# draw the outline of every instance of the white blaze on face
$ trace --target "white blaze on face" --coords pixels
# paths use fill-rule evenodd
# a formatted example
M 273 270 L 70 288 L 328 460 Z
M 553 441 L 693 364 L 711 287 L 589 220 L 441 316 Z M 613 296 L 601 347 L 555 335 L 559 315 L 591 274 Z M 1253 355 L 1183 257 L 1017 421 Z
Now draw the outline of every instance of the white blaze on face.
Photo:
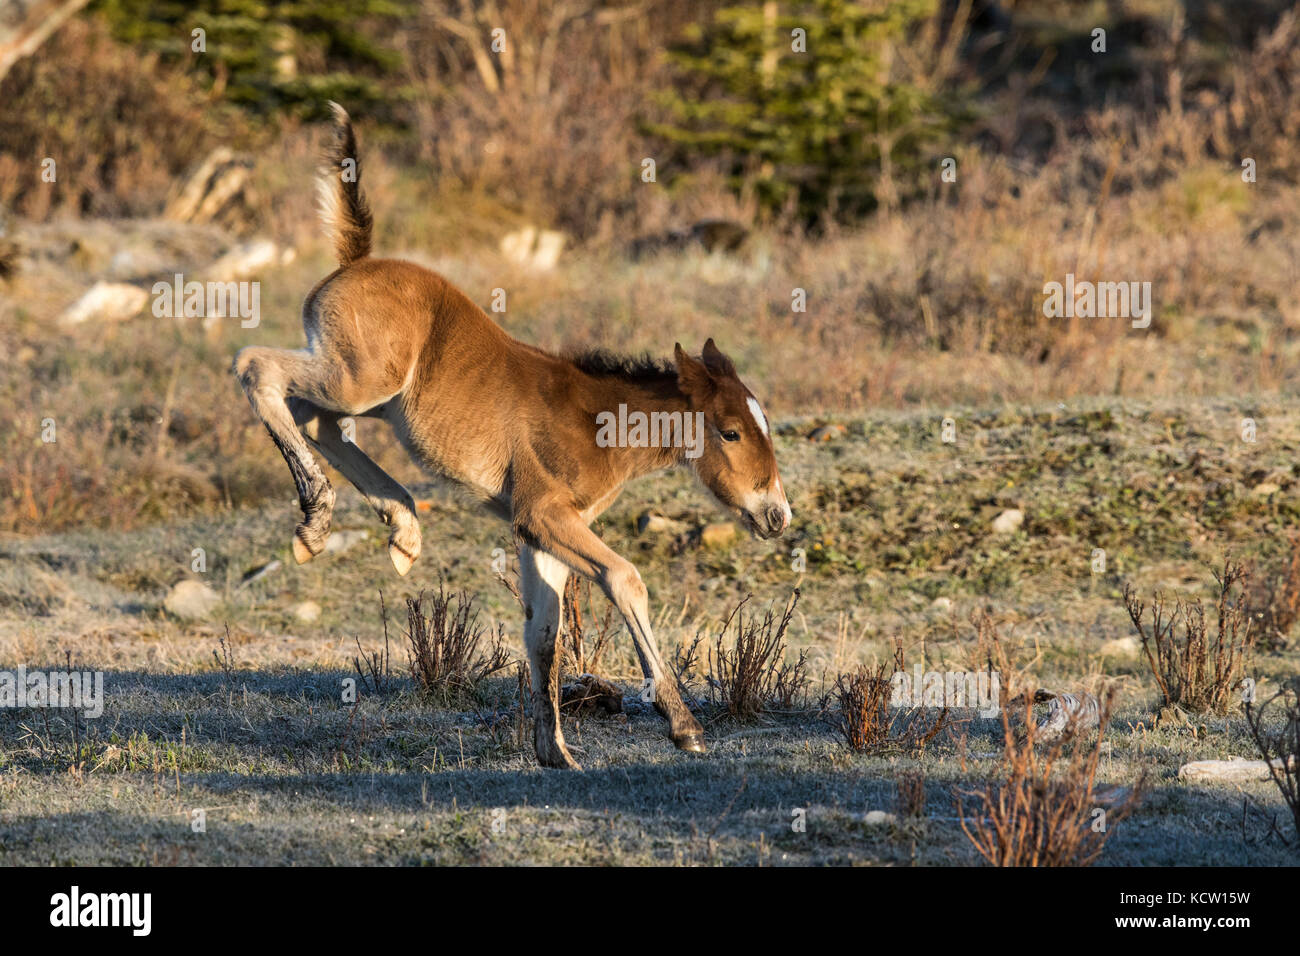
M 767 420 L 763 411 L 757 400 L 751 396 L 747 398 L 747 404 L 752 415 L 763 434 L 767 436 L 769 432 Z

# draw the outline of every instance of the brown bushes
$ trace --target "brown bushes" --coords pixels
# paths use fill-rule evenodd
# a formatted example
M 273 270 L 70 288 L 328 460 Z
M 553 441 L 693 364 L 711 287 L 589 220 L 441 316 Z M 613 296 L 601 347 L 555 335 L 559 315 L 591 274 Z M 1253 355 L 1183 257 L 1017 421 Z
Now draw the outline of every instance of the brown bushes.
M 1103 794 L 1096 786 L 1096 773 L 1114 696 L 1108 693 L 1103 704 L 1097 739 L 1088 745 L 1081 735 L 1066 734 L 1044 751 L 1037 747 L 1031 700 L 1024 700 L 1023 733 L 1017 733 L 1005 707 L 1002 712 L 1006 781 L 965 792 L 977 802 L 969 815 L 960 795 L 957 803 L 962 830 L 980 855 L 994 866 L 1086 866 L 1096 861 L 1116 824 L 1130 815 L 1140 803 L 1146 784 L 1145 773 L 1131 790 L 1113 789 Z
M 0 205 L 7 205 L 29 219 L 43 220 L 56 210 L 95 216 L 145 215 L 158 212 L 174 178 L 201 158 L 214 143 L 217 125 L 229 133 L 234 116 L 214 114 L 211 101 L 183 72 L 161 66 L 156 56 L 146 56 L 113 40 L 98 19 L 74 19 L 57 32 L 37 54 L 16 64 L 0 86 L 6 107 L 0 114 Z M 54 160 L 55 183 L 42 181 L 42 160 Z
M 839 675 L 823 706 L 833 697 L 839 703 L 835 725 L 848 747 L 856 752 L 915 751 L 923 749 L 948 723 L 948 708 L 943 707 L 933 721 L 923 720 L 921 707 L 905 708 L 892 706 L 893 675 L 905 673 L 905 662 L 901 642 L 897 642 L 892 669 L 881 663 L 874 671 L 862 664 L 853 672 Z
M 807 706 L 806 653 L 801 651 L 795 663 L 787 663 L 785 657 L 787 646 L 785 636 L 800 596 L 800 589 L 795 589 L 778 619 L 771 604 L 761 618 L 745 618 L 743 610 L 750 598 L 740 601 L 728 615 L 707 654 L 705 679 L 710 703 L 725 708 L 728 713 L 739 719 L 753 719 L 766 711 L 787 710 Z M 703 638 L 698 634 L 690 645 L 676 652 L 673 668 L 680 682 L 700 664 L 699 651 Z M 733 645 L 728 648 L 726 638 L 735 623 Z
M 1218 592 L 1215 607 L 1215 634 L 1211 639 L 1203 604 L 1199 598 L 1189 602 L 1177 595 L 1172 613 L 1167 613 L 1165 596 L 1159 592 L 1154 595 L 1148 631 L 1145 603 L 1139 600 L 1131 585 L 1125 584 L 1124 604 L 1142 642 L 1143 650 L 1162 694 L 1164 707 L 1175 706 L 1194 713 L 1226 713 L 1236 699 L 1244 671 L 1244 662 L 1257 640 L 1245 599 L 1251 576 L 1248 568 L 1225 557 L 1222 571 L 1214 571 Z M 1181 619 L 1182 635 L 1176 632 Z
M 423 592 L 413 598 L 407 598 L 407 618 L 408 656 L 412 678 L 420 691 L 444 698 L 473 692 L 483 679 L 509 666 L 512 660 L 503 648 L 504 626 L 500 625 L 486 648 L 482 646 L 487 627 L 478 623 L 478 612 L 473 606 L 473 598 L 463 591 L 450 595 L 441 582 L 437 593 Z

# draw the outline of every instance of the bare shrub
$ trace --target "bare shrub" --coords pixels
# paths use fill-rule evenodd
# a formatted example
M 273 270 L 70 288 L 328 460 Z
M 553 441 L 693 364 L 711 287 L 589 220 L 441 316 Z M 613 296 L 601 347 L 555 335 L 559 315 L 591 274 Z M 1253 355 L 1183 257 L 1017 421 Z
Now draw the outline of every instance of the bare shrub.
M 1246 720 L 1252 737 L 1263 758 L 1268 764 L 1271 778 L 1278 788 L 1292 815 L 1296 847 L 1300 849 L 1300 680 L 1293 680 L 1291 686 L 1280 691 L 1257 707 L 1249 699 L 1245 705 Z M 1281 726 L 1276 730 L 1270 730 L 1265 726 L 1268 709 L 1275 706 L 1281 708 Z
M 873 670 L 863 664 L 849 674 L 839 674 L 822 707 L 833 696 L 838 704 L 837 729 L 850 749 L 858 752 L 921 751 L 948 723 L 948 710 L 945 706 L 933 721 L 926 721 L 921 715 L 922 707 L 909 708 L 891 707 L 894 674 L 905 673 L 905 662 L 901 642 L 897 640 L 892 668 L 882 663 Z
M 408 657 L 412 676 L 418 690 L 445 699 L 473 692 L 485 678 L 509 666 L 511 659 L 503 646 L 504 626 L 500 624 L 486 649 L 482 645 L 489 628 L 478 623 L 478 611 L 473 606 L 473 598 L 464 591 L 449 594 L 441 582 L 437 593 L 425 592 L 406 600 L 408 619 Z
M 1096 773 L 1113 701 L 1113 691 L 1105 696 L 1097 738 L 1089 745 L 1083 735 L 1066 734 L 1045 750 L 1037 749 L 1031 698 L 1022 699 L 1024 733 L 1017 733 L 1007 707 L 1002 710 L 1006 780 L 965 792 L 977 802 L 970 815 L 959 795 L 958 810 L 962 830 L 983 859 L 996 866 L 1087 866 L 1095 862 L 1117 823 L 1131 815 L 1139 805 L 1146 786 L 1145 771 L 1131 790 L 1117 790 L 1106 796 L 1096 787 Z
M 1177 595 L 1172 612 L 1168 612 L 1164 593 L 1157 592 L 1152 601 L 1149 630 L 1146 621 L 1146 606 L 1128 583 L 1124 589 L 1124 604 L 1141 640 L 1147 660 L 1161 690 L 1164 707 L 1175 706 L 1194 713 L 1225 714 L 1233 703 L 1243 675 L 1245 659 L 1257 642 L 1245 598 L 1251 578 L 1248 568 L 1225 557 L 1222 571 L 1214 570 L 1218 593 L 1214 609 L 1216 623 L 1214 638 L 1210 638 L 1204 605 L 1199 598 L 1189 602 Z M 1182 634 L 1177 631 L 1181 620 Z
M 727 616 L 708 654 L 709 667 L 705 678 L 709 691 L 710 703 L 722 706 L 733 716 L 742 719 L 752 719 L 765 711 L 793 709 L 807 704 L 806 653 L 801 651 L 795 663 L 786 663 L 787 644 L 785 636 L 801 593 L 796 587 L 778 619 L 771 604 L 761 618 L 744 618 L 744 608 L 750 597 L 740 601 Z M 679 676 L 688 671 L 695 661 L 700 640 L 699 635 L 684 655 L 679 651 L 677 669 Z M 726 637 L 735 622 L 733 647 L 727 648 Z
M 708 702 L 741 719 L 752 719 L 761 714 L 807 708 L 810 681 L 806 673 L 807 657 L 802 650 L 793 664 L 786 661 L 787 644 L 785 636 L 801 593 L 796 587 L 778 619 L 771 604 L 761 618 L 745 618 L 744 609 L 751 597 L 744 598 L 730 611 L 711 645 L 706 644 L 703 632 L 698 632 L 690 643 L 676 650 L 671 667 L 685 695 L 698 703 L 689 685 L 690 676 L 701 668 L 701 645 L 705 649 L 704 674 Z M 727 646 L 728 632 L 734 629 L 734 637 L 731 648 Z
M 1256 633 L 1260 645 L 1268 650 L 1281 651 L 1289 645 L 1291 632 L 1300 616 L 1300 532 L 1289 535 L 1289 552 L 1282 566 L 1257 573 L 1249 603 L 1254 615 Z
M 925 775 L 921 770 L 909 770 L 896 777 L 896 808 L 899 816 L 914 818 L 924 817 L 926 804 Z

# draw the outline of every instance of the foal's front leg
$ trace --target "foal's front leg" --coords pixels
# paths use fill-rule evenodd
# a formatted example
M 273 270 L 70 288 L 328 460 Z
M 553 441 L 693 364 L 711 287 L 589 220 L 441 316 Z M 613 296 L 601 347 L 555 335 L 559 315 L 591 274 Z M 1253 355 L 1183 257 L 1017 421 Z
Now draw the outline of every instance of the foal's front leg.
M 675 677 L 669 673 L 663 661 L 651 630 L 647 590 L 634 566 L 614 552 L 588 527 L 576 510 L 552 510 L 516 516 L 516 527 L 522 538 L 560 559 L 572 569 L 596 581 L 624 618 L 632 634 L 643 672 L 652 682 L 655 709 L 669 721 L 671 738 L 678 749 L 695 752 L 705 752 L 703 729 L 680 697 Z
M 557 559 L 524 544 L 519 550 L 521 589 L 525 613 L 525 640 L 530 668 L 535 751 L 542 766 L 570 769 L 582 769 L 565 746 L 559 715 L 559 689 L 560 663 L 557 646 L 562 596 L 569 569 Z

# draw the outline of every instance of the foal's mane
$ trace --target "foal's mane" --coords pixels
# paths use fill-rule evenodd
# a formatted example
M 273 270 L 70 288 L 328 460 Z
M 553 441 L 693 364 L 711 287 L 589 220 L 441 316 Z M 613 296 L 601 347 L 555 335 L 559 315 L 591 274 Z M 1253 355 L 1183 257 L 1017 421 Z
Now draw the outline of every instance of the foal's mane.
M 616 377 L 626 381 L 639 382 L 657 381 L 670 378 L 676 379 L 678 372 L 671 361 L 653 358 L 648 352 L 637 356 L 619 355 L 604 349 L 596 348 L 573 353 L 566 356 L 573 365 L 586 374 L 603 377 Z

